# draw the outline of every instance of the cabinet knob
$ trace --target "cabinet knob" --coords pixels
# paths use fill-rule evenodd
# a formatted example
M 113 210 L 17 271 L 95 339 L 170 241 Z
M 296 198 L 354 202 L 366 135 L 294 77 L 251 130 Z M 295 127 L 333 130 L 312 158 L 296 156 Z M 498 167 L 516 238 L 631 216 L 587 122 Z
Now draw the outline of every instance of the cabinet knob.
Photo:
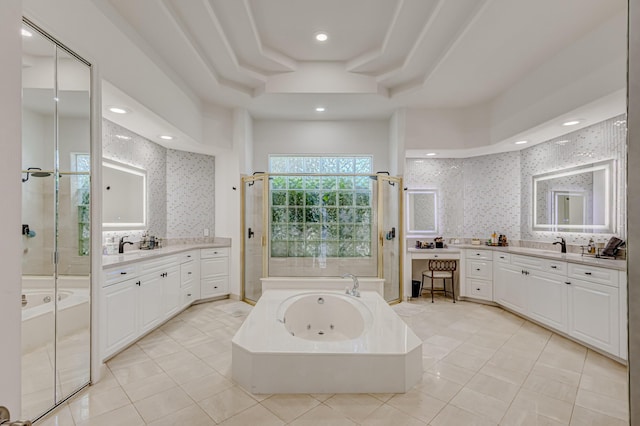
M 552 270 L 553 269 L 557 269 L 557 266 L 555 265 L 551 265 Z
M 477 291 L 480 291 L 480 288 L 476 288 Z
M 476 271 L 480 271 L 480 268 L 476 268 Z
M 437 258 L 438 256 L 439 255 L 434 255 L 434 258 Z
M 186 295 L 189 297 L 191 297 L 193 295 L 189 293 L 189 294 Z
M 477 257 L 478 256 L 482 255 L 480 253 L 476 253 Z
M 136 284 L 137 286 L 141 286 L 141 281 L 137 281 Z
M 565 282 L 565 284 L 570 285 L 571 285 L 571 282 Z
M 217 289 L 218 287 L 219 286 L 214 286 L 214 289 Z
M 191 255 L 187 255 L 187 258 L 191 258 L 192 256 Z
M 590 272 L 585 272 L 585 275 L 592 275 L 592 273 Z
M 126 272 L 120 272 L 121 275 L 125 275 L 128 273 Z
M 500 256 L 500 259 L 504 259 L 505 257 L 504 256 Z
M 188 274 L 189 275 L 191 275 L 193 273 L 189 271 Z

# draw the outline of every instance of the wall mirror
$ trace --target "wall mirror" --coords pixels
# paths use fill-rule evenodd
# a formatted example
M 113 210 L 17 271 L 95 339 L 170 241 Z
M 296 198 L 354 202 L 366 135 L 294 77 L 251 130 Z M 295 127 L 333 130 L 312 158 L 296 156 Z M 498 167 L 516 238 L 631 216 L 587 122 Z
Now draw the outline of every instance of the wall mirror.
M 614 233 L 614 206 L 613 197 L 615 193 L 614 171 L 615 163 L 614 159 L 601 162 L 589 164 L 534 176 L 533 181 L 533 228 L 539 230 L 562 231 L 568 232 L 609 233 Z
M 415 234 L 419 235 L 428 234 L 437 234 L 437 194 L 436 190 L 408 190 L 406 200 L 407 224 L 407 235 Z
M 103 227 L 107 228 L 132 229 L 145 229 L 147 221 L 146 208 L 147 204 L 146 193 L 146 171 L 141 169 L 109 160 L 103 160 Z

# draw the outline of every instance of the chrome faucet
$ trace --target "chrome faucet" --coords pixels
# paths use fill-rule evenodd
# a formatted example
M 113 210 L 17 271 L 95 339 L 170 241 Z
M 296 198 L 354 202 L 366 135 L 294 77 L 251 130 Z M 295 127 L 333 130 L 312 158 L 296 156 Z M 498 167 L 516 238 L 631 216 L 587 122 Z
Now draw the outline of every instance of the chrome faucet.
M 353 274 L 348 273 L 343 275 L 342 274 L 342 278 L 346 278 L 348 277 L 352 278 L 353 282 L 353 286 L 351 290 L 347 288 L 345 292 L 347 294 L 349 294 L 356 297 L 360 297 L 359 286 L 359 282 L 357 277 Z
M 561 253 L 566 253 L 566 242 L 564 238 L 562 237 L 556 237 L 561 239 L 561 241 L 557 241 L 553 243 L 554 245 L 559 244 L 561 245 Z
M 124 254 L 124 245 L 127 244 L 133 245 L 134 243 L 129 241 L 125 241 L 123 240 L 129 236 L 124 236 L 120 239 L 119 244 L 118 253 L 122 254 L 123 252 Z

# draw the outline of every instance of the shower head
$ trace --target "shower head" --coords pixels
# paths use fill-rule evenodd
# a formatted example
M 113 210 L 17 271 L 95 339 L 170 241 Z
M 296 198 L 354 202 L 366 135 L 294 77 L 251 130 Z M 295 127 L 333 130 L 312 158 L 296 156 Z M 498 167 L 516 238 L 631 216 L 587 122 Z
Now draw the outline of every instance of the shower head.
M 43 172 L 41 168 L 37 168 L 33 167 L 32 168 L 28 168 L 26 172 L 26 178 L 22 178 L 23 183 L 29 180 L 30 175 L 34 177 L 47 177 L 51 175 L 51 173 L 49 172 Z

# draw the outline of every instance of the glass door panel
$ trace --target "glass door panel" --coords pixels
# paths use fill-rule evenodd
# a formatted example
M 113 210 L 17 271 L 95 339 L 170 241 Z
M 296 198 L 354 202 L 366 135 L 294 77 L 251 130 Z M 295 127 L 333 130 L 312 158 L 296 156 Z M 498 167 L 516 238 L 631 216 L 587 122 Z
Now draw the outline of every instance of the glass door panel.
M 242 199 L 244 204 L 242 221 L 243 243 L 242 249 L 243 253 L 243 280 L 242 284 L 243 300 L 253 303 L 257 302 L 262 293 L 261 278 L 267 274 L 264 268 L 264 255 L 266 247 L 264 199 L 265 175 L 242 178 L 243 188 Z
M 22 311 L 22 412 L 20 417 L 32 419 L 45 412 L 55 404 L 55 266 L 53 260 L 55 245 L 55 137 L 56 131 L 55 118 L 56 114 L 55 91 L 55 45 L 33 29 L 26 27 L 32 37 L 23 37 L 23 81 L 22 204 L 22 240 L 23 244 Z
M 378 233 L 381 255 L 379 263 L 379 276 L 384 278 L 384 297 L 386 301 L 391 302 L 401 301 L 401 279 L 402 251 L 401 238 L 402 222 L 402 182 L 401 178 L 388 177 L 378 175 L 380 201 L 378 209 L 381 215 Z

